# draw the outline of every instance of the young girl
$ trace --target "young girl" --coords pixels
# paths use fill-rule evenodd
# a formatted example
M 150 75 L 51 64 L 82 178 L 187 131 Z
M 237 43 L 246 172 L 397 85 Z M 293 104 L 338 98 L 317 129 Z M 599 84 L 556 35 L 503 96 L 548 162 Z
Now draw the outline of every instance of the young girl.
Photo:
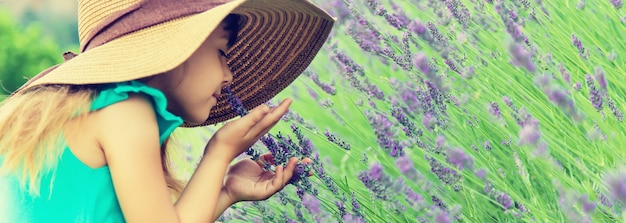
M 285 167 L 277 165 L 274 172 L 262 169 L 266 162 L 272 163 L 273 154 L 265 154 L 257 161 L 245 159 L 229 166 L 232 160 L 247 149 L 269 130 L 287 110 L 291 100 L 287 99 L 274 108 L 261 105 L 287 86 L 308 66 L 327 38 L 334 21 L 327 13 L 305 0 L 153 0 L 79 0 L 79 34 L 82 54 L 65 53 L 65 63 L 47 69 L 32 79 L 3 102 L 0 115 L 0 222 L 212 222 L 234 202 L 266 199 L 284 187 L 293 174 L 298 158 L 291 158 Z M 171 177 L 167 167 L 166 146 L 169 135 L 177 127 L 205 126 L 236 117 L 220 90 L 228 86 L 250 111 L 248 115 L 230 122 L 218 130 L 205 146 L 203 156 L 193 175 L 184 188 Z M 172 191 L 177 199 L 172 203 Z M 311 162 L 307 157 L 301 162 Z

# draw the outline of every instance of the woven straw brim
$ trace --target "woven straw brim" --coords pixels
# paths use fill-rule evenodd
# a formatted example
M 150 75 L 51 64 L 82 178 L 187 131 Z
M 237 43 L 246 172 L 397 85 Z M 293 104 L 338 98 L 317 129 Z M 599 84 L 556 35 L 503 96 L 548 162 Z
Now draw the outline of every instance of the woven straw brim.
M 234 76 L 231 88 L 234 94 L 239 97 L 247 109 L 251 109 L 271 99 L 302 73 L 311 62 L 327 38 L 335 20 L 328 14 L 307 1 L 281 0 L 237 0 L 216 7 L 205 12 L 177 19 L 143 29 L 121 37 L 89 50 L 70 60 L 30 84 L 26 88 L 44 84 L 93 84 L 122 82 L 160 74 L 173 69 L 185 61 L 192 54 L 227 15 L 232 13 L 241 15 L 244 23 L 238 35 L 238 40 L 227 53 L 230 58 L 228 62 Z M 209 125 L 228 120 L 237 116 L 227 102 L 227 97 L 221 96 L 206 122 L 199 124 L 184 123 L 183 127 L 192 127 Z

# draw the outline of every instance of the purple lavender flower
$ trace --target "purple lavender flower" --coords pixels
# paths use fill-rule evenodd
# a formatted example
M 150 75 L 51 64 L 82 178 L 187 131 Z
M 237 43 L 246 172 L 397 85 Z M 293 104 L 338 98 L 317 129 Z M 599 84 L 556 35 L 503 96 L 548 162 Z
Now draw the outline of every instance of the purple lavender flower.
M 462 175 L 458 174 L 455 170 L 448 168 L 444 166 L 438 161 L 434 158 L 433 158 L 426 156 L 425 159 L 429 161 L 429 165 L 431 166 L 431 172 L 433 172 L 439 179 L 439 180 L 445 184 L 453 186 L 457 184 L 461 180 L 462 176 Z
M 501 114 L 498 104 L 496 102 L 492 102 L 491 104 L 490 102 L 490 107 L 489 112 L 497 118 L 501 118 Z
M 421 53 L 417 53 L 413 58 L 413 61 L 412 61 L 415 66 L 420 69 L 420 71 L 424 73 L 424 74 L 428 74 L 431 72 L 429 64 L 425 54 Z
M 403 147 L 398 140 L 395 139 L 396 132 L 392 131 L 393 123 L 388 119 L 386 115 L 382 114 L 373 113 L 373 112 L 366 111 L 365 114 L 370 124 L 374 128 L 374 132 L 377 138 L 377 143 L 384 149 L 388 151 L 391 156 L 396 157 L 402 156 L 404 154 Z
M 383 171 L 382 166 L 378 163 L 375 164 L 370 167 L 370 169 L 368 175 L 371 179 L 375 180 L 379 180 Z
M 445 58 L 444 63 L 446 63 L 450 69 L 451 70 L 459 74 L 461 74 L 460 70 L 456 67 L 455 63 L 451 60 L 446 59 Z
M 530 72 L 535 72 L 536 68 L 534 63 L 532 60 L 532 55 L 522 46 L 518 44 L 514 43 L 509 46 L 509 52 L 511 53 L 512 57 L 512 63 L 517 66 L 521 66 L 525 68 Z
M 622 0 L 610 0 L 610 2 L 613 6 L 614 8 L 618 10 L 622 8 L 621 7 L 623 6 L 623 4 Z
M 484 192 L 489 196 L 496 200 L 505 210 L 509 210 L 515 207 L 515 203 L 511 198 L 510 196 L 503 192 L 499 191 L 492 186 L 489 182 L 490 181 L 486 181 L 485 184 L 484 188 Z
M 577 48 L 579 56 L 583 58 L 583 59 L 587 59 L 587 58 L 589 54 L 588 50 L 584 47 L 581 40 L 574 34 L 571 35 L 572 44 Z
M 312 72 L 309 76 L 314 83 L 318 86 L 325 92 L 331 95 L 336 95 L 337 92 L 336 91 L 334 87 L 328 84 L 324 83 L 320 81 L 317 74 L 313 73 Z
M 345 150 L 350 150 L 350 144 L 340 139 L 333 134 L 328 131 L 328 129 L 327 128 L 324 134 L 327 138 L 328 141 L 333 143 L 337 145 Z
M 501 144 L 505 146 L 510 146 L 512 142 L 512 139 L 510 138 L 506 140 L 503 140 L 505 139 L 501 140 Z
M 508 105 L 506 106 L 512 107 L 513 105 L 513 104 L 510 98 L 506 96 L 503 96 L 502 98 L 505 103 Z
M 320 161 L 319 157 L 319 153 L 315 153 L 312 158 L 313 162 L 312 164 L 316 174 L 322 181 L 326 187 L 330 192 L 336 196 L 339 196 L 339 189 L 338 187 L 331 177 L 326 172 L 322 162 Z
M 586 83 L 588 87 L 589 91 L 589 98 L 592 103 L 592 104 L 597 111 L 601 111 L 603 108 L 603 102 L 601 93 L 596 87 L 594 81 L 590 75 L 586 73 L 585 77 Z
M 492 147 L 491 148 L 490 142 L 491 141 L 487 140 L 483 143 L 484 148 L 488 151 L 491 151 Z
M 276 143 L 278 144 L 278 148 L 279 148 L 275 153 L 273 152 L 274 157 L 276 164 L 286 164 L 289 158 L 289 157 L 293 157 L 296 156 L 301 153 L 299 147 L 292 141 L 290 135 L 284 136 L 279 132 L 274 136 L 276 139 Z
M 303 135 L 300 129 L 294 124 L 292 124 L 291 127 L 292 130 L 296 136 L 301 151 L 300 151 L 302 156 L 305 157 L 310 157 L 313 151 L 313 145 L 311 141 Z
M 249 113 L 241 101 L 237 96 L 233 94 L 230 88 L 230 86 L 227 86 L 224 90 L 225 95 L 228 97 L 228 102 L 233 110 L 241 117 L 245 116 L 245 115 Z M 252 159 L 255 160 L 259 159 L 260 155 L 261 154 L 257 151 L 252 148 L 254 147 L 250 147 L 246 152 L 247 155 L 251 156 Z M 262 137 L 266 137 L 268 136 L 264 136 Z M 266 144 L 266 146 L 270 147 Z
M 579 200 L 584 212 L 590 214 L 594 212 L 596 210 L 597 206 L 594 202 L 589 201 L 588 197 L 586 194 L 582 196 L 581 197 Z
M 335 206 L 336 206 L 340 216 L 344 216 L 347 215 L 345 206 L 343 201 L 335 201 Z
M 458 0 L 445 0 L 445 3 L 448 9 L 459 24 L 461 24 L 464 29 L 466 29 L 469 27 L 469 23 L 471 19 L 469 11 L 463 3 Z
M 606 178 L 606 182 L 613 197 L 622 202 L 626 202 L 626 174 L 624 173 L 616 173 L 618 174 L 613 174 L 613 175 Z
M 320 6 L 330 13 L 332 15 L 337 18 L 337 22 L 341 22 L 351 20 L 349 19 L 350 15 L 350 10 L 345 3 L 341 0 L 333 0 L 335 1 L 330 1 L 325 4 L 321 4 Z
M 412 170 L 414 170 L 413 167 L 414 169 L 413 163 L 411 159 L 405 156 L 404 156 L 397 158 L 395 163 L 396 165 L 399 169 L 401 173 L 405 174 Z
M 571 83 L 571 74 L 568 72 L 567 71 L 563 63 L 561 63 L 558 65 L 559 71 L 564 79 L 567 83 Z
M 567 92 L 565 90 L 559 89 L 550 89 L 547 94 L 550 101 L 551 101 L 561 108 L 565 110 L 566 113 L 572 117 L 576 119 L 579 118 L 579 115 L 574 104 L 573 100 L 569 97 Z
M 405 20 L 401 20 L 398 16 L 387 12 L 383 12 L 382 15 L 388 23 L 390 25 L 398 30 L 401 30 L 407 27 L 407 24 L 403 22 L 405 22 Z
M 504 24 L 506 28 L 507 33 L 514 39 L 516 43 L 525 43 L 525 45 L 529 46 L 530 42 L 527 36 L 523 32 L 520 27 L 520 26 L 516 21 L 511 15 L 516 15 L 504 5 L 502 1 L 501 1 L 496 4 L 496 10 L 500 16 L 500 18 Z
M 224 90 L 224 92 L 228 98 L 228 101 L 231 106 L 239 116 L 245 116 L 248 112 L 246 108 L 245 108 L 243 104 L 237 96 L 233 94 L 230 88 L 230 86 L 227 86 Z
M 403 129 L 407 137 L 418 137 L 422 135 L 422 131 L 416 127 L 416 124 L 409 120 L 407 116 L 405 114 L 400 108 L 396 107 L 392 107 L 391 111 L 391 115 L 396 118 L 397 121 L 404 126 Z
M 618 121 L 622 122 L 624 118 L 624 115 L 622 111 L 617 107 L 612 99 L 608 95 L 604 97 L 607 101 L 607 105 L 611 111 L 614 116 L 615 117 L 616 117 Z
M 308 90 L 307 88 L 307 91 L 311 97 L 312 98 L 317 100 L 318 98 L 318 94 L 313 90 L 309 88 Z M 284 115 L 283 118 L 286 118 Z M 288 121 L 287 119 L 286 121 Z
M 371 30 L 363 29 L 363 26 L 360 26 L 354 22 L 350 20 L 348 27 L 351 27 L 346 30 L 347 34 L 351 36 L 354 41 L 358 44 L 360 48 L 366 52 L 376 53 L 381 51 L 380 46 L 380 42 L 381 42 L 380 38 L 376 32 Z
M 537 126 L 531 125 L 525 125 L 519 133 L 519 137 L 521 141 L 521 144 L 531 145 L 535 145 L 539 139 L 541 135 L 539 130 L 538 130 Z
M 580 91 L 582 88 L 582 84 L 580 82 L 576 82 L 573 86 L 573 89 L 576 91 Z
M 459 170 L 463 170 L 464 167 L 469 169 L 473 168 L 473 161 L 472 157 L 466 154 L 462 149 L 455 148 L 453 149 L 449 149 L 447 152 L 447 162 L 451 164 L 456 166 Z
M 475 170 L 475 174 L 478 178 L 483 179 L 486 177 L 487 173 L 487 171 L 483 168 L 480 169 L 476 171 Z
M 310 194 L 307 193 L 303 195 L 302 204 L 311 214 L 316 215 L 320 213 L 320 202 L 317 198 Z
M 440 50 L 444 50 L 448 48 L 449 47 L 449 43 L 447 39 L 441 33 L 437 28 L 434 23 L 429 21 L 428 23 L 427 21 L 427 27 L 430 31 L 430 33 L 434 38 L 436 41 L 436 46 L 438 46 Z
M 406 60 L 406 56 L 396 53 L 396 51 L 388 46 L 378 53 L 381 59 L 384 57 L 391 59 L 395 64 L 392 64 L 392 66 L 399 65 L 404 71 L 408 71 L 412 70 L 412 67 L 409 61 Z M 381 62 L 385 63 L 385 65 L 388 65 L 386 60 L 381 60 Z
M 607 93 L 607 83 L 604 70 L 600 67 L 596 67 L 594 70 L 594 77 L 595 79 L 598 83 L 603 92 Z
M 364 217 L 363 212 L 362 214 L 361 206 L 356 198 L 355 192 L 351 192 L 352 210 L 353 215 L 360 218 Z
M 414 20 L 408 24 L 408 29 L 412 31 L 420 36 L 422 36 L 427 33 L 426 32 L 427 28 L 423 25 L 423 23 L 418 20 Z
M 450 218 L 447 214 L 447 213 L 443 211 L 441 212 L 440 212 L 435 215 L 434 222 L 439 223 L 452 223 L 451 219 Z
M 339 51 L 335 49 L 334 51 L 333 49 L 333 53 L 331 56 L 332 59 L 340 65 L 341 66 L 346 68 L 344 69 L 349 69 L 354 73 L 355 71 L 358 75 L 363 76 L 365 75 L 363 67 L 358 64 L 355 62 L 348 56 L 343 52 Z
M 437 196 L 435 195 L 431 195 L 431 200 L 435 206 L 433 207 L 444 211 L 448 209 L 447 205 Z
M 443 148 L 443 147 L 445 144 L 445 137 L 442 135 L 438 135 L 436 139 L 436 146 L 439 148 Z
M 511 199 L 507 194 L 503 193 L 501 193 L 496 199 L 498 203 L 499 203 L 507 210 L 512 208 L 513 207 L 513 203 Z
M 363 171 L 358 174 L 357 178 L 369 189 L 373 196 L 379 199 L 386 201 L 390 201 L 392 197 L 389 190 L 391 185 L 393 184 L 391 179 L 383 172 L 382 167 L 379 163 L 375 163 L 377 164 L 372 165 L 369 170 Z
M 462 76 L 463 78 L 470 79 L 474 77 L 475 75 L 475 70 L 474 66 L 470 66 L 468 67 L 463 71 Z
M 274 214 L 274 212 L 270 211 L 268 206 L 266 202 L 255 201 L 251 201 L 253 202 L 250 202 L 253 207 L 259 210 L 260 213 L 267 213 L 263 215 L 263 222 L 274 222 L 276 217 Z
M 344 215 L 343 214 L 342 221 L 346 223 L 365 223 L 365 222 L 361 217 L 355 216 L 348 214 Z
M 575 34 L 572 34 L 571 37 L 572 43 L 579 51 L 579 53 L 582 53 L 583 52 L 585 48 L 583 47 L 582 43 Z
M 385 95 L 384 92 L 380 91 L 377 85 L 370 83 L 367 79 L 365 80 L 364 81 L 364 85 L 367 86 L 367 93 L 375 98 L 380 100 L 384 100 Z
M 418 208 L 425 204 L 425 201 L 423 197 L 414 191 L 413 191 L 410 187 L 406 189 L 406 193 L 405 200 L 412 206 L 416 208 Z
M 610 198 L 606 197 L 606 195 L 598 191 L 596 191 L 596 196 L 602 205 L 608 208 L 613 208 L 613 202 Z
M 308 192 L 314 195 L 317 195 L 318 193 L 317 189 L 313 187 L 312 183 L 311 182 L 308 177 L 312 169 L 310 164 L 297 163 L 295 168 L 294 173 L 292 177 L 288 182 L 288 184 L 291 184 L 296 186 L 298 198 L 299 196 L 301 199 L 304 194 L 304 192 Z

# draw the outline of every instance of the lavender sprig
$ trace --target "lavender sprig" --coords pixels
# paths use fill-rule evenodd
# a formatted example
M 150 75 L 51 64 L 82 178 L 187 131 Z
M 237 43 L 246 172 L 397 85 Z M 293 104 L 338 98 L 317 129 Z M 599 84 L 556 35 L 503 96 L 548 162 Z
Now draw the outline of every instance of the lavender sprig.
M 230 86 L 227 86 L 222 92 L 226 94 L 228 102 L 231 106 L 232 109 L 241 117 L 242 117 L 248 114 L 247 110 L 240 99 L 235 95 L 233 93 L 230 88 Z M 258 160 L 260 156 L 259 152 L 253 149 L 253 147 L 249 147 L 245 154 L 251 156 L 252 160 Z M 271 147 L 266 144 L 266 146 Z
M 292 129 L 296 135 L 299 145 L 294 143 L 289 136 L 285 137 L 279 132 L 275 137 L 270 134 L 261 137 L 260 140 L 268 149 L 274 157 L 274 165 L 282 165 L 288 162 L 289 157 L 299 156 L 300 158 L 310 156 L 313 150 L 313 146 L 310 141 L 304 137 L 299 129 L 294 125 L 292 125 Z M 301 191 L 305 191 L 315 195 L 318 193 L 307 178 L 312 167 L 298 162 L 294 175 L 287 184 L 296 185 Z M 248 112 L 239 98 L 231 92 L 230 87 L 226 87 L 223 92 L 228 96 L 228 101 L 237 114 L 244 117 Z M 260 156 L 259 152 L 250 147 L 245 153 L 250 156 L 252 160 L 258 160 Z M 271 164 L 267 163 L 264 169 L 271 169 Z M 302 198 L 301 193 L 298 197 Z

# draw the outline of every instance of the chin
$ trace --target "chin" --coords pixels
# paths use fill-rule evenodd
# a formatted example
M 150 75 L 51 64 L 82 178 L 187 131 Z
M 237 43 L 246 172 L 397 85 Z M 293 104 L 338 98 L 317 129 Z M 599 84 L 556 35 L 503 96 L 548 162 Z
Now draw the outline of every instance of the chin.
M 208 115 L 204 116 L 200 115 L 188 115 L 182 119 L 189 124 L 194 124 L 194 125 L 198 124 L 202 124 L 203 123 L 208 119 Z
M 212 106 L 207 107 L 209 108 L 203 109 L 203 111 L 196 110 L 196 111 L 187 112 L 186 116 L 182 119 L 186 120 L 184 121 L 190 124 L 201 124 L 205 122 L 209 117 Z

